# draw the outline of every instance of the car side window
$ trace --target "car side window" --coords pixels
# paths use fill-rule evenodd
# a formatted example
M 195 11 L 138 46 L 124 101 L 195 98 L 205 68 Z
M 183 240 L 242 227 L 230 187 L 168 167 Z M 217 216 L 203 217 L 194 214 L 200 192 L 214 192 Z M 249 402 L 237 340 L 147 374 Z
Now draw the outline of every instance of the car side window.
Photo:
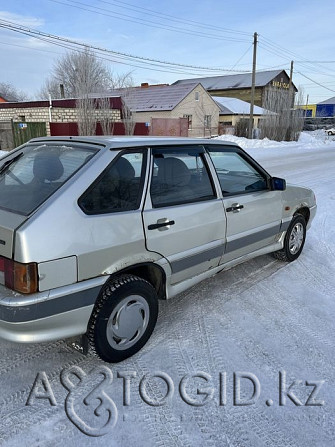
M 208 200 L 216 198 L 206 165 L 204 161 L 203 154 L 199 148 L 193 149 L 189 147 L 185 148 L 158 148 L 153 149 L 153 156 L 154 162 L 150 193 L 153 207 L 162 207 Z
M 208 151 L 211 157 L 219 179 L 223 195 L 229 195 L 245 193 L 257 191 L 267 190 L 268 186 L 267 179 L 264 174 L 260 172 L 241 155 L 237 152 L 232 150 L 227 150 L 215 148 L 208 148 Z
M 138 209 L 141 199 L 143 187 L 144 165 L 144 156 L 142 152 L 133 152 L 129 153 L 125 153 L 112 162 L 109 166 L 103 173 L 83 195 L 79 200 L 79 205 L 86 214 L 96 214 L 111 213 L 134 210 Z

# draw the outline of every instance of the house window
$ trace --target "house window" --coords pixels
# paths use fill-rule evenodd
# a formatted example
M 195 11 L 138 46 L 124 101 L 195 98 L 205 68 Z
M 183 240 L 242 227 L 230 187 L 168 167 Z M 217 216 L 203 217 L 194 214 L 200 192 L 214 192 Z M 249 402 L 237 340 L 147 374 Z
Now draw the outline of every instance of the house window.
M 199 91 L 196 91 L 195 94 L 195 101 L 199 101 Z
M 188 128 L 189 130 L 192 129 L 192 115 L 186 114 L 184 114 L 183 117 L 188 119 Z
M 26 121 L 26 119 L 25 115 L 19 115 L 19 117 L 18 115 L 19 121 L 24 122 Z
M 204 118 L 204 125 L 206 129 L 211 129 L 211 115 L 205 115 Z

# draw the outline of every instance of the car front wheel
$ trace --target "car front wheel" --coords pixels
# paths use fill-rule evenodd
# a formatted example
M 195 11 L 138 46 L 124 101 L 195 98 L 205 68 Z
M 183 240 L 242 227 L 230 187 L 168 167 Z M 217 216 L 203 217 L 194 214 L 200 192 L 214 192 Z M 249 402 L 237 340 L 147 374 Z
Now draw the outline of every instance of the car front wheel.
M 141 349 L 147 341 L 154 329 L 157 320 L 158 312 L 158 300 L 156 292 L 152 285 L 145 280 L 134 275 L 126 274 L 112 280 L 105 285 L 95 306 L 89 323 L 87 335 L 92 349 L 102 360 L 112 363 L 117 363 L 131 356 Z
M 306 234 L 306 223 L 305 218 L 301 215 L 296 215 L 293 219 L 287 231 L 285 236 L 283 249 L 280 250 L 273 253 L 274 257 L 282 261 L 291 262 L 297 259 L 300 255 L 302 251 L 305 242 Z

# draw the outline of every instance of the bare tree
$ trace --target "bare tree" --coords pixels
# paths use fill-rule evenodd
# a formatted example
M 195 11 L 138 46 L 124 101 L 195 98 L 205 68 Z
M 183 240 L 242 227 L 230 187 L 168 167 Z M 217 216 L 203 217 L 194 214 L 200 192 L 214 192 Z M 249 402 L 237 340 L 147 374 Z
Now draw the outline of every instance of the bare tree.
M 56 99 L 63 97 L 59 88 L 62 84 L 65 98 L 77 98 L 78 131 L 80 135 L 90 135 L 95 134 L 97 121 L 99 119 L 104 134 L 110 134 L 112 131 L 113 113 L 110 109 L 110 100 L 106 98 L 108 90 L 113 87 L 120 87 L 129 86 L 132 82 L 131 73 L 113 75 L 90 49 L 86 47 L 85 51 L 67 53 L 56 62 L 52 74 L 40 91 L 40 97 L 46 99 L 50 96 Z M 96 95 L 96 100 L 91 97 Z
M 134 134 L 136 122 L 136 103 L 135 96 L 133 93 L 133 87 L 122 88 L 122 94 L 121 92 L 122 100 L 122 118 L 126 135 L 130 136 Z
M 287 131 L 286 138 L 287 141 L 297 141 L 303 129 L 304 125 L 305 117 L 305 113 L 296 106 L 304 102 L 304 94 L 303 90 L 300 86 L 298 92 L 294 98 L 294 106 L 291 110 L 290 117 L 290 124 Z
M 49 95 L 53 99 L 61 99 L 62 97 L 61 89 L 59 81 L 55 79 L 51 78 L 52 79 L 47 79 L 42 87 L 39 91 L 36 96 L 38 99 L 42 99 L 44 100 L 49 99 Z
M 78 135 L 95 135 L 96 131 L 96 123 L 97 123 L 95 111 L 96 107 L 96 100 L 93 98 L 87 96 L 89 95 L 85 95 L 77 100 L 76 109 L 77 107 Z
M 302 114 L 297 110 L 294 109 L 295 100 L 295 93 L 293 87 L 289 89 L 285 90 L 274 87 L 270 87 L 266 90 L 263 104 L 266 111 L 259 125 L 261 132 L 263 138 L 268 138 L 272 140 L 283 141 L 289 141 L 298 139 L 303 126 Z
M 249 120 L 249 118 L 248 118 L 243 115 L 236 123 L 235 128 L 235 132 L 234 134 L 239 137 L 241 137 L 248 138 Z
M 99 93 L 108 91 L 110 89 L 128 87 L 133 84 L 131 72 L 120 74 L 115 74 L 105 66 L 103 62 L 88 48 L 83 51 L 75 51 L 67 53 L 56 61 L 52 72 L 50 78 L 46 80 L 38 95 L 41 99 L 47 99 L 50 94 L 53 99 L 61 98 L 60 84 L 64 85 L 64 94 L 66 98 L 76 98 L 82 94 L 82 85 L 85 85 L 89 93 Z
M 52 82 L 51 86 L 62 84 L 64 88 L 65 97 L 78 98 L 83 92 L 83 86 L 86 92 L 93 93 L 104 91 L 109 88 L 111 75 L 109 71 L 105 66 L 89 48 L 87 48 L 82 52 L 68 52 L 56 62 L 51 78 L 48 82 Z
M 114 122 L 113 112 L 111 109 L 111 102 L 109 97 L 103 97 L 98 99 L 97 100 L 97 107 L 99 111 L 99 121 L 103 135 L 111 135 L 113 134 L 114 126 L 115 120 Z
M 122 112 L 123 122 L 125 131 L 125 135 L 130 136 L 134 134 L 136 122 L 136 117 L 135 119 L 136 112 L 132 112 L 129 107 L 128 108 L 126 104 L 123 100 Z
M 110 87 L 112 90 L 119 89 L 129 89 L 133 87 L 134 85 L 134 81 L 132 76 L 132 72 L 126 72 L 128 73 L 118 74 L 111 74 L 110 83 Z
M 14 101 L 24 101 L 29 100 L 29 96 L 24 92 L 18 89 L 11 84 L 10 83 L 0 82 L 0 95 L 4 97 L 4 99 L 8 100 L 9 102 Z
M 212 135 L 212 130 L 215 129 L 217 130 L 218 122 L 213 124 L 213 119 L 215 116 L 218 106 L 214 103 L 209 106 L 204 104 L 204 95 L 200 95 L 200 96 L 195 109 L 195 114 L 201 124 L 201 132 L 203 133 L 203 137 L 209 136 L 210 138 Z M 215 126 L 216 123 L 216 128 Z

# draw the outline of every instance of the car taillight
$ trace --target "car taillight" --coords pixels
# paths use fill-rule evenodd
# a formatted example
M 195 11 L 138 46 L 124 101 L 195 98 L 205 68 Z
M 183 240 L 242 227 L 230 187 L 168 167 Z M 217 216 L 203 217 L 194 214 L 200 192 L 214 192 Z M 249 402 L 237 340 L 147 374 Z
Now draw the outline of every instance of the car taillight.
M 0 257 L 0 273 L 3 278 L 4 285 L 9 288 L 18 292 L 26 294 L 36 292 L 38 289 L 38 283 L 37 264 L 35 263 L 24 264 L 5 258 Z

